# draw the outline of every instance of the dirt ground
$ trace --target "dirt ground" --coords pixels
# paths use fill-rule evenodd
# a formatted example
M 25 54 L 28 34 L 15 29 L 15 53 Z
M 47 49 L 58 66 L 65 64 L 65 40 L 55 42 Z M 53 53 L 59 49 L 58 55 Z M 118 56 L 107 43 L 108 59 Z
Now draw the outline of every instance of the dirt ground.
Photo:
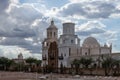
M 73 75 L 61 74 L 43 74 L 33 73 L 19 72 L 0 72 L 0 80 L 40 80 L 40 77 L 44 77 L 42 76 L 46 77 L 46 80 L 120 80 L 120 77 L 116 77 L 108 76 L 109 77 L 105 76 L 83 76 L 75 75 L 71 76 Z

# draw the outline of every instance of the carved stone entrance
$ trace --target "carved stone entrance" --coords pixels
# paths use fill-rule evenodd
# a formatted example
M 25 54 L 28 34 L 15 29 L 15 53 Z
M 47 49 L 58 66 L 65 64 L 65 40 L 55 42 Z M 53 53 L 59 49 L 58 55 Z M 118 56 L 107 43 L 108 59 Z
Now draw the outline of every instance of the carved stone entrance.
M 48 66 L 50 70 L 50 72 L 57 72 L 58 64 L 58 46 L 56 42 L 54 41 L 55 42 L 51 42 L 48 50 Z

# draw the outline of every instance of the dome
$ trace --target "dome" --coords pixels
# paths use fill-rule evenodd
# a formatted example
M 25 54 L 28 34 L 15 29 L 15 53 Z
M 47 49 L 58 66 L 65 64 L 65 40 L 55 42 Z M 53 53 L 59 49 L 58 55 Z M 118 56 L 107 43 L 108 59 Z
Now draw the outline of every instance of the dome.
M 54 25 L 54 21 L 52 19 L 50 26 L 46 29 L 56 29 L 58 28 Z
M 89 37 L 85 39 L 83 43 L 83 47 L 99 47 L 100 46 L 98 42 L 95 38 L 91 37 Z
M 23 56 L 21 52 L 19 55 L 18 53 L 18 59 L 23 59 Z

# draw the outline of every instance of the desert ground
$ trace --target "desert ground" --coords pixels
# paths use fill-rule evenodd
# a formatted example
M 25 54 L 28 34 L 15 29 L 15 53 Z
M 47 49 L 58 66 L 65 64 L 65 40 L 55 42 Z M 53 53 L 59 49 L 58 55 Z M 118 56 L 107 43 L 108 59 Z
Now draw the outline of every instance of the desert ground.
M 120 80 L 120 77 L 105 76 L 87 76 L 75 75 L 61 74 L 55 74 L 49 73 L 51 74 L 45 74 L 33 73 L 19 72 L 0 72 L 0 80 Z

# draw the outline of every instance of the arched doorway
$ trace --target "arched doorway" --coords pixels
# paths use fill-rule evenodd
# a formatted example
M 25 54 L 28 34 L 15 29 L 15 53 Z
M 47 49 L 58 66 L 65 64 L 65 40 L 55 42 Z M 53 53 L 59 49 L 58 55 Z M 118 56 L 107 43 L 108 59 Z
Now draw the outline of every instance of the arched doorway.
M 51 42 L 48 50 L 48 65 L 50 69 L 49 72 L 57 72 L 58 64 L 58 46 L 56 42 L 54 41 L 55 42 Z

